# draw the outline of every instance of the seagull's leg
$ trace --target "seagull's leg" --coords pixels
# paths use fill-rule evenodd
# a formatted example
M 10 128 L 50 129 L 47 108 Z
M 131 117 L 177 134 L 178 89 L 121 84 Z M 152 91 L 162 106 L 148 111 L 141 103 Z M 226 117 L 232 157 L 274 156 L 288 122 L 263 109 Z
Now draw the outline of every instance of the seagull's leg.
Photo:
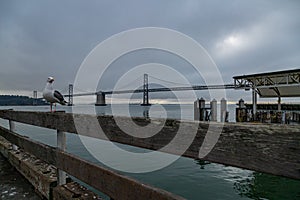
M 50 103 L 50 112 L 52 112 L 52 103 Z
M 54 112 L 56 112 L 56 103 L 54 103 Z

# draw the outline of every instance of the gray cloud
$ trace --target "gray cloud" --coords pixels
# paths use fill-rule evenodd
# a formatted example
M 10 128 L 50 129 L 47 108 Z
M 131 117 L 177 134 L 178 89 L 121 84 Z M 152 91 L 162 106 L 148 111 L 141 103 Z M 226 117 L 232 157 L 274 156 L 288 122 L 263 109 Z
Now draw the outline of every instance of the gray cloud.
M 164 27 L 174 29 L 190 36 L 204 46 L 218 66 L 225 82 L 231 82 L 234 75 L 289 69 L 299 67 L 300 59 L 300 16 L 299 12 L 300 6 L 299 1 L 259 0 L 240 1 L 236 0 L 219 1 L 215 0 L 165 1 L 156 0 L 150 1 L 133 0 L 129 1 L 81 1 L 77 0 L 51 1 L 45 1 L 31 0 L 25 1 L 9 0 L 11 1 L 0 1 L 0 90 L 23 90 L 30 91 L 43 89 L 46 78 L 51 75 L 56 77 L 55 86 L 61 90 L 67 87 L 67 84 L 72 82 L 81 63 L 90 51 L 99 43 L 114 34 L 132 28 L 150 26 Z M 229 94 L 230 98 L 237 99 L 242 94 L 239 92 Z M 193 81 L 197 81 L 190 70 L 185 73 Z M 147 57 L 139 57 L 140 62 L 147 61 Z M 105 84 L 105 88 L 109 88 L 109 79 Z M 174 64 L 175 59 L 168 61 L 170 65 Z M 122 64 L 118 64 L 115 68 L 115 73 Z M 125 63 L 135 63 L 135 61 Z

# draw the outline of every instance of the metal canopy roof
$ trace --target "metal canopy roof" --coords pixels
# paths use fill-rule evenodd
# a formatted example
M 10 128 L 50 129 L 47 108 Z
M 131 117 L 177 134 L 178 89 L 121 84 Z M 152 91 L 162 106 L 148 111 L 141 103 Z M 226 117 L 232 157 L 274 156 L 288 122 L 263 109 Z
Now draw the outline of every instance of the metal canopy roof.
M 233 77 L 234 83 L 236 89 L 251 89 L 249 88 L 255 89 L 258 94 L 262 97 L 300 97 L 300 69 L 294 69 L 292 70 L 279 71 L 264 73 L 247 75 L 237 76 Z

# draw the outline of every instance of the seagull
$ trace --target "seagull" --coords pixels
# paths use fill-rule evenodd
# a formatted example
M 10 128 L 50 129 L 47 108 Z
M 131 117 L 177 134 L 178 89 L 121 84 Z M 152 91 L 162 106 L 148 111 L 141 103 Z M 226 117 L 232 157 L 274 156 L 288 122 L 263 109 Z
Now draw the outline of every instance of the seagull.
M 52 77 L 48 77 L 46 86 L 43 92 L 43 98 L 50 103 L 50 110 L 52 113 L 52 108 L 53 102 L 55 107 L 54 113 L 56 110 L 56 103 L 58 103 L 62 105 L 65 105 L 67 103 L 64 99 L 63 95 L 58 91 L 53 89 L 52 84 L 54 82 L 54 78 Z

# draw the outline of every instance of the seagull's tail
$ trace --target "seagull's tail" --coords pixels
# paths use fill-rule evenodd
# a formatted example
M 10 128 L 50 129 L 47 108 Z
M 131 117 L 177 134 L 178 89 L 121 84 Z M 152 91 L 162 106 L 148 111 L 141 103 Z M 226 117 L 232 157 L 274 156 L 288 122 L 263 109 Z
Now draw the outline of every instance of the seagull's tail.
M 64 100 L 59 103 L 62 105 L 66 105 L 67 101 Z

